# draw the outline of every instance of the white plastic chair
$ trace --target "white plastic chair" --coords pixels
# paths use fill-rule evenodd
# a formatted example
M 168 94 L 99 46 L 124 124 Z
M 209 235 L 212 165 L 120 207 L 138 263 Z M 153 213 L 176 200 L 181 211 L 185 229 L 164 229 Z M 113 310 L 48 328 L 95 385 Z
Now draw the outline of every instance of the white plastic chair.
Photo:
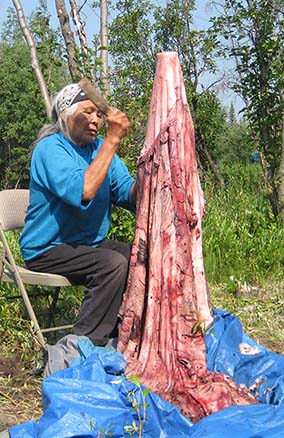
M 40 344 L 44 347 L 46 343 L 43 333 L 64 329 L 69 329 L 73 325 L 68 325 L 53 327 L 41 328 L 31 303 L 26 289 L 25 284 L 49 287 L 53 287 L 53 305 L 56 304 L 61 287 L 72 286 L 69 280 L 65 277 L 61 275 L 32 271 L 22 266 L 17 265 L 14 258 L 12 250 L 9 245 L 6 235 L 7 231 L 20 229 L 23 227 L 29 200 L 29 190 L 24 189 L 0 190 L 0 282 L 5 282 L 14 283 L 19 289 L 27 311 L 32 322 L 34 333 Z

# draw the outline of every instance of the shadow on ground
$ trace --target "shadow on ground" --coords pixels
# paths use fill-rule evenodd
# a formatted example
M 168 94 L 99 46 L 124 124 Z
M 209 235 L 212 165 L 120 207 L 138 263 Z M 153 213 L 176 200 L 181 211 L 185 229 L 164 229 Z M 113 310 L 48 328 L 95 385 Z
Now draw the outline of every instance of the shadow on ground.
M 23 358 L 23 353 L 12 353 L 6 354 L 0 352 L 0 433 L 10 427 L 30 420 L 37 420 L 42 414 L 41 384 L 42 378 L 37 377 L 30 375 L 30 370 L 25 370 Z

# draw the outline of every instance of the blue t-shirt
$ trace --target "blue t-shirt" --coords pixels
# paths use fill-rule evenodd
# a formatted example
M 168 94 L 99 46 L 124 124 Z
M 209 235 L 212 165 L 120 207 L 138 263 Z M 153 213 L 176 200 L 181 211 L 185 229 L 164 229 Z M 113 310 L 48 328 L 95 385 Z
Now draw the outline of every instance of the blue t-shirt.
M 110 226 L 112 204 L 126 208 L 130 210 L 134 210 L 130 195 L 130 189 L 134 181 L 124 163 L 115 155 L 101 187 L 92 201 L 84 202 L 82 198 L 84 183 L 84 174 L 87 168 L 96 156 L 104 140 L 97 137 L 93 143 L 89 144 L 84 148 L 78 146 L 73 143 L 61 133 L 55 133 L 39 141 L 34 150 L 32 156 L 30 174 L 30 200 L 24 228 L 20 240 L 20 246 L 24 260 L 31 260 L 45 251 L 61 243 L 80 244 L 96 246 L 107 236 Z

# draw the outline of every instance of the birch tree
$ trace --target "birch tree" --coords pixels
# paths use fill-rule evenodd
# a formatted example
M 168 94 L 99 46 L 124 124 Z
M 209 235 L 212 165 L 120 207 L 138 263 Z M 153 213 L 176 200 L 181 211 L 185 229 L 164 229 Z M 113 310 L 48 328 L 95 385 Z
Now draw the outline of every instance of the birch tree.
M 217 43 L 216 37 L 213 32 L 201 31 L 195 31 L 192 27 L 193 14 L 195 1 L 188 1 L 169 0 L 165 6 L 154 7 L 149 0 L 116 1 L 118 13 L 110 26 L 110 49 L 114 59 L 114 66 L 121 72 L 114 79 L 116 92 L 121 89 L 122 99 L 130 101 L 135 95 L 135 103 L 125 102 L 125 105 L 133 105 L 138 101 L 142 103 L 141 108 L 145 107 L 151 86 L 151 81 L 154 75 L 156 53 L 164 51 L 177 51 L 182 65 L 189 102 L 195 122 L 198 155 L 200 163 L 205 170 L 210 169 L 219 183 L 223 188 L 224 184 L 222 176 L 212 154 L 215 141 L 212 134 L 212 127 L 221 129 L 225 119 L 220 103 L 212 90 L 203 90 L 200 86 L 200 76 L 204 73 L 217 71 L 214 59 Z M 137 125 L 143 125 L 144 116 L 137 112 Z M 212 111 L 202 108 L 202 105 L 207 105 L 213 103 Z M 209 119 L 204 120 L 205 111 Z M 204 91 L 204 98 L 200 97 Z
M 109 94 L 110 90 L 109 77 L 108 51 L 108 4 L 107 0 L 101 0 L 100 5 L 100 24 L 101 46 L 101 54 L 102 66 L 101 79 L 103 86 L 104 94 Z
M 81 76 L 80 73 L 77 62 L 76 47 L 76 43 L 74 35 L 70 24 L 69 15 L 65 5 L 65 0 L 55 0 L 55 4 L 60 24 L 61 30 L 65 43 L 68 61 L 69 70 L 71 76 L 74 81 L 79 80 Z
M 22 30 L 24 36 L 29 48 L 32 67 L 34 71 L 39 87 L 41 93 L 45 103 L 46 111 L 48 117 L 51 118 L 51 103 L 49 94 L 45 79 L 42 72 L 39 62 L 36 48 L 33 37 L 27 24 L 23 9 L 20 0 L 12 0 L 17 13 L 19 24 Z
M 224 54 L 236 61 L 236 69 L 237 75 L 236 80 L 232 85 L 235 91 L 240 94 L 246 104 L 245 112 L 255 143 L 255 148 L 259 150 L 262 156 L 262 163 L 266 178 L 268 194 L 272 210 L 276 217 L 279 213 L 284 222 L 284 137 L 283 133 L 284 119 L 284 102 L 283 98 L 284 82 L 283 66 L 284 52 L 284 7 L 283 0 L 249 0 L 243 1 L 227 0 L 220 2 L 214 2 L 219 11 L 219 17 L 215 19 L 215 25 L 218 33 L 223 36 Z

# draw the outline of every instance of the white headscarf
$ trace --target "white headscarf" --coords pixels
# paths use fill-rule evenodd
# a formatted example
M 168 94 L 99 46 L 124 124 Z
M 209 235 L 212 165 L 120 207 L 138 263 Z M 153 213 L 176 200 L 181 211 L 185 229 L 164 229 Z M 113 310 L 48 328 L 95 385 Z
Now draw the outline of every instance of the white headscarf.
M 52 118 L 55 123 L 58 119 L 60 114 L 68 108 L 75 103 L 88 99 L 87 95 L 82 91 L 78 84 L 69 84 L 62 89 L 56 96 L 53 103 L 52 114 Z

